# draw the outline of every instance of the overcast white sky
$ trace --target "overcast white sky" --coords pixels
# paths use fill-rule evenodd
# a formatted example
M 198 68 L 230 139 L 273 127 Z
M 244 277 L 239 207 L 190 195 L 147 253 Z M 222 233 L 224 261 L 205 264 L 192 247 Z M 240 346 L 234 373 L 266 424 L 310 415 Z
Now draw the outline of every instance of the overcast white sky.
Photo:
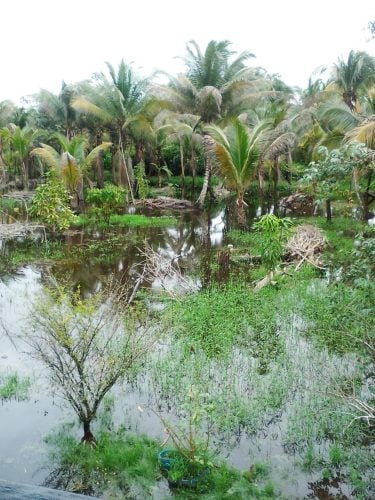
M 0 100 L 11 99 L 18 102 L 19 98 L 45 88 L 58 94 L 62 80 L 71 83 L 88 78 L 94 73 L 105 69 L 104 61 L 109 61 L 116 66 L 123 57 L 126 62 L 134 61 L 134 67 L 146 76 L 157 68 L 174 74 L 183 69 L 182 62 L 175 58 L 185 54 L 185 43 L 193 38 L 204 49 L 209 40 L 230 40 L 237 51 L 249 50 L 257 56 L 250 64 L 264 67 L 269 73 L 279 73 L 287 84 L 305 87 L 309 76 L 318 66 L 334 62 L 339 57 L 345 57 L 350 49 L 365 50 L 375 56 L 375 41 L 366 41 L 368 21 L 375 19 L 375 0 L 367 0 L 234 0 L 16 0 L 3 0 L 0 5 L 0 38 L 1 42 L 0 61 Z

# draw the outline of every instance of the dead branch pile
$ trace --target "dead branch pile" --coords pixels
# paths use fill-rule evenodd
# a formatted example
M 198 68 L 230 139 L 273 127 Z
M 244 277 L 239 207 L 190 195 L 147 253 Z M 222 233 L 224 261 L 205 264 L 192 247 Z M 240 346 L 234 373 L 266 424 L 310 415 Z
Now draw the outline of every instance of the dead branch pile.
M 297 227 L 296 230 L 292 236 L 288 241 L 285 248 L 288 255 L 290 258 L 299 260 L 298 261 L 296 268 L 297 271 L 305 261 L 317 268 L 322 269 L 324 268 L 319 259 L 319 255 L 325 244 L 325 239 L 323 233 L 316 227 L 308 224 L 304 224 Z
M 180 297 L 188 293 L 191 293 L 199 290 L 199 285 L 192 279 L 183 275 L 179 265 L 179 256 L 175 256 L 171 257 L 162 255 L 154 250 L 150 245 L 146 245 L 144 250 L 139 251 L 144 258 L 142 275 L 139 277 L 146 280 L 156 287 L 162 289 L 170 296 L 174 298 Z
M 144 206 L 148 208 L 157 209 L 194 209 L 196 208 L 193 202 L 183 199 L 177 199 L 169 197 L 160 197 L 153 199 L 153 198 L 141 200 L 135 200 L 134 203 L 135 206 Z
M 33 224 L 25 222 L 21 223 L 20 221 L 15 223 L 7 224 L 0 224 L 0 239 L 4 240 L 8 239 L 12 239 L 29 236 L 37 232 L 42 231 L 45 238 L 45 226 L 38 224 Z

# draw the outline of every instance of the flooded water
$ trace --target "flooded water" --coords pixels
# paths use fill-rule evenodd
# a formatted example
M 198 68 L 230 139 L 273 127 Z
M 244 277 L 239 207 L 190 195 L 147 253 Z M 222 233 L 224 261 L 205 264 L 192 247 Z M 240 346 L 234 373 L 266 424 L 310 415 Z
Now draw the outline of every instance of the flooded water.
M 108 274 L 127 275 L 136 280 L 143 258 L 142 254 L 146 240 L 161 257 L 178 260 L 183 271 L 193 276 L 194 285 L 198 288 L 211 278 L 211 263 L 216 257 L 216 253 L 224 244 L 228 222 L 225 209 L 219 208 L 210 213 L 184 213 L 178 217 L 178 223 L 172 227 L 144 230 L 118 230 L 119 244 L 115 247 L 103 247 L 102 243 L 109 236 L 105 233 L 66 232 L 63 243 L 70 249 L 92 246 L 93 255 L 82 260 L 74 258 L 40 264 L 19 268 L 17 272 L 0 280 L 0 312 L 2 328 L 0 336 L 0 373 L 15 372 L 30 377 L 32 389 L 28 401 L 3 401 L 0 406 L 0 478 L 26 483 L 41 484 L 51 471 L 48 464 L 47 451 L 43 439 L 61 423 L 76 420 L 73 412 L 62 405 L 52 392 L 43 368 L 30 358 L 21 336 L 27 334 L 27 316 L 32 299 L 37 296 L 49 274 L 63 274 L 69 271 L 70 279 L 86 295 L 99 290 Z M 314 348 L 299 336 L 298 318 L 290 318 L 289 322 L 281 325 L 279 333 L 285 345 L 285 354 L 281 363 L 271 367 L 268 375 L 259 375 L 256 370 L 256 360 L 246 357 L 239 351 L 234 352 L 228 369 L 214 364 L 206 367 L 214 390 L 230 382 L 232 388 L 250 405 L 275 379 L 280 379 L 286 387 L 285 403 L 278 409 L 265 415 L 256 432 L 251 432 L 243 426 L 214 437 L 221 456 L 234 466 L 247 471 L 256 461 L 270 464 L 270 479 L 286 498 L 353 498 L 352 491 L 342 478 L 332 477 L 324 481 L 317 473 L 302 471 L 303 456 L 297 442 L 288 441 L 290 422 L 303 402 L 313 395 L 314 391 L 322 391 L 334 377 L 353 377 L 357 375 L 355 359 L 349 356 L 336 358 Z M 114 418 L 117 424 L 124 424 L 130 429 L 158 438 L 165 438 L 161 422 L 148 407 L 158 405 L 166 415 L 176 419 L 176 402 L 162 388 L 155 371 L 152 369 L 140 375 L 135 383 L 115 386 L 116 400 Z M 169 358 L 168 344 L 158 347 L 151 362 L 156 366 L 158 361 Z M 114 253 L 98 263 L 95 251 Z M 328 447 L 325 440 L 315 442 L 315 453 Z M 157 291 L 161 285 L 156 280 L 146 285 Z M 138 406 L 147 409 L 140 414 Z M 2 249 L 5 253 L 10 250 L 5 245 Z M 322 373 L 321 366 L 327 369 Z

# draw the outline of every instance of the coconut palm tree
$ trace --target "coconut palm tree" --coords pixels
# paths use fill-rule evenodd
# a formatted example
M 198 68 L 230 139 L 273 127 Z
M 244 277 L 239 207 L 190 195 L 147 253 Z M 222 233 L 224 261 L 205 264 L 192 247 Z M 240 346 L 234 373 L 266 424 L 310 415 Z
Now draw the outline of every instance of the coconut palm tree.
M 130 119 L 142 110 L 145 100 L 145 96 L 148 80 L 139 78 L 131 66 L 126 64 L 122 59 L 116 72 L 111 64 L 107 62 L 110 79 L 103 73 L 95 75 L 96 85 L 88 85 L 82 86 L 82 95 L 74 99 L 72 106 L 77 110 L 94 115 L 110 130 L 113 140 L 116 145 L 117 153 L 112 156 L 117 159 L 117 163 L 113 165 L 114 175 L 119 183 L 128 187 L 133 199 L 132 184 L 132 174 L 130 165 L 126 163 L 125 150 L 129 143 L 129 139 L 126 126 Z
M 361 91 L 357 99 L 357 108 L 351 109 L 336 96 L 324 104 L 319 111 L 320 122 L 324 130 L 325 134 L 320 141 L 320 143 L 327 146 L 331 149 L 340 147 L 343 144 L 354 141 L 361 143 L 369 150 L 367 158 L 358 158 L 358 165 L 353 164 L 352 175 L 352 180 L 354 188 L 359 204 L 361 207 L 364 219 L 369 218 L 369 206 L 375 199 L 372 189 L 373 180 L 375 140 L 375 86 L 366 87 L 362 86 Z M 360 178 L 366 178 L 366 187 L 361 186 Z
M 172 102 L 176 111 L 182 113 L 192 113 L 200 117 L 201 124 L 211 124 L 218 120 L 227 120 L 240 114 L 259 98 L 261 92 L 265 93 L 272 91 L 272 80 L 266 80 L 259 70 L 247 67 L 246 63 L 248 59 L 255 56 L 249 52 L 243 52 L 233 59 L 236 53 L 230 50 L 230 42 L 226 40 L 222 41 L 211 40 L 203 53 L 195 41 L 190 41 L 186 46 L 187 54 L 183 59 L 187 68 L 186 74 L 181 74 L 176 77 L 170 77 L 169 87 L 154 87 L 154 93 L 159 99 Z M 196 204 L 203 206 L 212 170 L 212 140 L 210 135 L 203 133 L 202 141 L 205 159 L 205 173 L 203 187 Z
M 63 80 L 60 93 L 56 95 L 49 91 L 44 89 L 34 96 L 38 106 L 38 120 L 40 121 L 42 128 L 47 128 L 60 131 L 64 133 L 68 139 L 71 139 L 74 134 L 74 129 L 77 116 L 76 110 L 72 107 L 72 103 L 75 96 L 75 90 L 72 85 L 67 85 Z
M 15 173 L 19 173 L 21 184 L 23 189 L 27 189 L 28 185 L 30 164 L 30 153 L 40 132 L 35 130 L 28 126 L 21 128 L 11 123 L 6 127 L 0 128 L 0 136 L 2 144 L 2 152 L 13 165 Z M 7 154 L 3 153 L 5 148 L 8 148 Z
M 61 134 L 57 133 L 52 136 L 57 140 L 60 147 L 59 151 L 50 145 L 44 144 L 39 147 L 32 150 L 31 154 L 38 157 L 47 164 L 50 168 L 54 168 L 60 175 L 72 198 L 72 207 L 75 208 L 81 207 L 83 202 L 83 178 L 101 152 L 111 146 L 110 142 L 103 143 L 89 151 L 87 136 L 77 135 L 70 140 Z
M 264 176 L 267 163 L 270 167 L 270 177 L 273 176 L 274 190 L 276 195 L 277 183 L 281 178 L 281 173 L 279 163 L 281 158 L 285 158 L 290 165 L 292 150 L 296 141 L 296 134 L 293 130 L 292 123 L 293 114 L 290 113 L 291 109 L 290 103 L 284 99 L 262 102 L 256 109 L 248 113 L 247 119 L 251 127 L 261 124 L 264 130 L 260 147 L 260 154 L 259 163 L 257 169 L 260 193 L 264 194 Z
M 189 114 L 181 114 L 163 111 L 155 119 L 155 123 L 157 126 L 157 131 L 166 135 L 166 142 L 175 142 L 179 145 L 182 186 L 185 186 L 185 152 L 190 153 L 190 164 L 193 180 L 193 188 L 195 183 L 196 171 L 195 157 L 197 145 L 201 143 L 201 136 L 196 131 L 200 120 L 200 116 Z
M 235 191 L 236 195 L 237 214 L 239 223 L 244 226 L 246 222 L 244 206 L 245 206 L 244 197 L 245 192 L 251 181 L 255 173 L 259 158 L 261 146 L 260 139 L 267 128 L 268 124 L 264 122 L 259 123 L 255 128 L 251 130 L 242 122 L 238 119 L 233 119 L 223 130 L 216 125 L 207 126 L 206 130 L 210 135 L 214 142 L 213 149 L 220 173 L 226 186 L 230 190 Z
M 349 107 L 350 111 L 358 111 L 357 107 L 358 97 L 361 90 L 370 83 L 375 81 L 375 58 L 364 52 L 351 50 L 346 61 L 340 58 L 333 66 L 330 82 L 326 89 L 328 91 L 338 91 L 341 95 L 343 102 Z

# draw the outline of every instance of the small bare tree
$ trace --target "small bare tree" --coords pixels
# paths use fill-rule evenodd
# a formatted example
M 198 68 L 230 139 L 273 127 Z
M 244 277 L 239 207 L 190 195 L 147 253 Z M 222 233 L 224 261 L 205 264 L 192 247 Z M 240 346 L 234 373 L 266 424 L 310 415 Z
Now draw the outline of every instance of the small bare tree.
M 48 369 L 51 382 L 59 395 L 69 403 L 83 424 L 84 434 L 82 442 L 95 442 L 90 426 L 104 397 L 117 381 L 127 375 L 142 361 L 156 339 L 156 330 L 133 305 L 130 309 L 128 297 L 133 295 L 130 288 L 112 281 L 106 288 L 87 298 L 81 298 L 80 291 L 72 292 L 65 286 L 56 284 L 45 289 L 43 296 L 36 300 L 31 311 L 31 329 L 27 332 L 26 341 L 31 348 L 31 355 L 42 362 Z

